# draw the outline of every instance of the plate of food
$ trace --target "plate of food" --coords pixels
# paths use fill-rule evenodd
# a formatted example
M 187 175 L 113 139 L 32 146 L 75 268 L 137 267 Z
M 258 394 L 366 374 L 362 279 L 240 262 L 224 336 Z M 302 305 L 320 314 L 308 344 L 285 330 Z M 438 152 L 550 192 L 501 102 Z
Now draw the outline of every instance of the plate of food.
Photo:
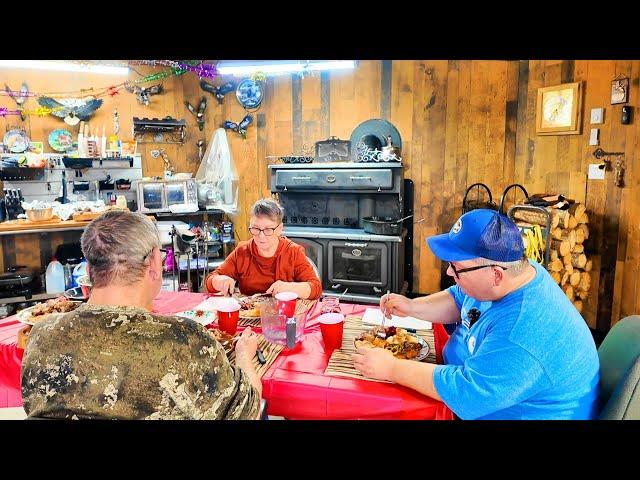
M 63 296 L 49 300 L 46 302 L 37 304 L 18 312 L 17 317 L 20 322 L 30 325 L 34 325 L 40 321 L 48 319 L 52 315 L 63 314 L 74 310 L 83 302 L 70 300 Z
M 257 318 L 261 316 L 260 303 L 271 297 L 272 299 L 271 295 L 267 294 L 258 293 L 250 296 L 242 297 L 236 297 L 241 306 L 239 317 L 242 318 Z
M 402 328 L 398 328 L 394 326 L 388 327 L 377 327 L 373 329 L 362 333 L 354 342 L 356 348 L 383 348 L 391 351 L 396 358 L 403 359 L 410 359 L 420 361 L 426 358 L 429 353 L 429 345 L 423 338 Z M 384 332 L 384 338 L 377 333 Z
M 208 331 L 223 347 L 227 353 L 234 350 L 235 346 L 235 337 L 221 330 L 217 329 L 212 329 Z

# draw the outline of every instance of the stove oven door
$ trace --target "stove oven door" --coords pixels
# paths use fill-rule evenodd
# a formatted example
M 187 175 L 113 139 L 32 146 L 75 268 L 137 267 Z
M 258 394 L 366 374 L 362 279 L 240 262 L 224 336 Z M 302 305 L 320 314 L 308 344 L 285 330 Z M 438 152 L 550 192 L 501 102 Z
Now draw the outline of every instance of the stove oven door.
M 333 290 L 345 289 L 348 285 L 351 291 L 358 291 L 362 293 L 376 294 L 391 288 L 391 279 L 389 273 L 389 267 L 390 253 L 388 244 L 380 242 L 336 241 L 330 241 L 328 245 L 327 266 L 328 270 L 329 288 Z

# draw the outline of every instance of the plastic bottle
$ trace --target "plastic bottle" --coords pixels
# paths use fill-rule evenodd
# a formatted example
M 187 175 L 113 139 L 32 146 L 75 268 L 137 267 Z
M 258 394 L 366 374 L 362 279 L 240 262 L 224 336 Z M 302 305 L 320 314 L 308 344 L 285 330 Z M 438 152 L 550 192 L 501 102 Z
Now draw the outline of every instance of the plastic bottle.
M 64 266 L 53 257 L 51 262 L 47 266 L 45 278 L 46 286 L 46 294 L 52 294 L 63 293 L 65 289 Z
M 87 274 L 86 268 L 87 264 L 86 260 L 83 260 L 82 262 L 77 265 L 76 266 L 73 271 L 72 278 L 72 287 L 70 288 L 74 288 L 78 286 L 78 281 L 79 279 Z

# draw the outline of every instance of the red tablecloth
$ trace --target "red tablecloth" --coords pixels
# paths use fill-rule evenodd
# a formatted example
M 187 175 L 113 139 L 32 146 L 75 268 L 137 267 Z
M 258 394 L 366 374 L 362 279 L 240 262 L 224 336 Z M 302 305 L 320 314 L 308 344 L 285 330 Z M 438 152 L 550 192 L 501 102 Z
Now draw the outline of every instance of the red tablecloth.
M 453 414 L 443 403 L 429 398 L 397 385 L 340 377 L 327 376 L 323 373 L 328 363 L 329 355 L 324 349 L 317 319 L 321 308 L 317 305 L 309 313 L 302 342 L 291 350 L 285 349 L 263 377 L 263 395 L 269 402 L 268 414 L 283 416 L 293 419 L 453 419 Z M 16 348 L 17 331 L 23 326 L 14 316 L 0 320 L 0 407 L 22 406 L 20 391 L 20 368 L 23 350 Z M 207 294 L 161 292 L 154 302 L 154 312 L 168 314 L 191 309 L 205 298 Z M 434 327 L 437 361 L 441 362 L 442 347 L 448 338 L 445 329 L 437 323 Z M 341 304 L 342 312 L 347 315 L 362 315 L 367 307 L 363 305 Z

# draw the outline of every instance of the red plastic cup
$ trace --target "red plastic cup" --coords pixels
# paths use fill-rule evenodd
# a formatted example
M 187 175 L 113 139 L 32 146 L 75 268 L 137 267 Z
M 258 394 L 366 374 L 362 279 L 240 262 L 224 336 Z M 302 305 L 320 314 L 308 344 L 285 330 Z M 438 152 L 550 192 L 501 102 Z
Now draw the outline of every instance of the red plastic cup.
M 217 311 L 218 327 L 222 330 L 231 335 L 234 335 L 237 331 L 237 326 L 239 318 L 240 305 L 236 301 L 232 302 L 224 302 L 217 307 Z
M 275 295 L 275 297 L 278 301 L 277 307 L 279 315 L 285 315 L 286 319 L 294 316 L 297 302 L 298 295 L 293 292 L 282 292 Z
M 327 350 L 332 350 L 341 348 L 342 344 L 344 321 L 345 318 L 343 314 L 339 313 L 324 313 L 317 318 L 319 322 L 324 344 Z

